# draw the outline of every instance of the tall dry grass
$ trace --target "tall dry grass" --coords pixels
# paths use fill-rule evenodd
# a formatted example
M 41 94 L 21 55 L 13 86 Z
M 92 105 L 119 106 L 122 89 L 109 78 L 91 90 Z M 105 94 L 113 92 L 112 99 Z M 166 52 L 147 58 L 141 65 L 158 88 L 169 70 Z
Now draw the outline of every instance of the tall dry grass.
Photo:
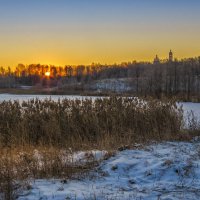
M 61 101 L 55 102 L 51 100 L 40 101 L 39 99 L 31 100 L 27 102 L 0 102 L 0 197 L 7 200 L 15 199 L 20 188 L 17 184 L 27 186 L 26 181 L 31 178 L 49 178 L 56 177 L 69 178 L 75 175 L 82 175 L 87 174 L 88 170 L 97 165 L 96 161 L 92 162 L 87 162 L 83 165 L 77 165 L 66 162 L 63 162 L 62 151 L 67 151 L 70 147 L 70 151 L 98 149 L 105 149 L 110 150 L 125 145 L 130 145 L 136 142 L 143 142 L 151 140 L 175 139 L 179 137 L 183 123 L 182 109 L 177 107 L 175 102 L 171 101 L 162 102 L 155 100 L 147 100 L 145 101 L 134 98 L 111 97 L 107 98 L 76 100 L 70 100 L 66 99 Z M 36 156 L 35 148 L 40 154 Z
M 85 146 L 104 146 L 108 141 L 114 144 L 121 141 L 128 141 L 133 142 L 139 139 L 145 140 L 152 139 L 165 139 L 178 134 L 181 128 L 182 122 L 182 111 L 176 107 L 175 102 L 162 102 L 155 100 L 144 101 L 133 98 L 112 97 L 101 99 L 91 100 L 87 99 L 83 100 L 65 100 L 56 102 L 49 100 L 41 101 L 37 99 L 22 103 L 16 102 L 4 102 L 0 103 L 0 144 L 2 147 L 15 146 L 32 146 L 39 145 L 46 146 L 69 147 L 81 149 Z

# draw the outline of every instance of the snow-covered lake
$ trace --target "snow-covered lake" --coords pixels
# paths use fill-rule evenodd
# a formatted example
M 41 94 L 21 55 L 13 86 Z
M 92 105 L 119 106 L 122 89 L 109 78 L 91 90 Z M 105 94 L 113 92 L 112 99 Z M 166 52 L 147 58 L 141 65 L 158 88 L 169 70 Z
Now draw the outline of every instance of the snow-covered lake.
M 191 113 L 191 111 L 193 112 L 194 116 L 196 116 L 200 121 L 200 103 L 185 102 L 182 102 L 179 104 L 183 106 L 184 115 L 185 117 L 189 114 L 187 113 Z
M 9 101 L 9 100 L 13 101 L 18 100 L 19 102 L 26 101 L 33 99 L 37 99 L 36 98 L 41 100 L 50 99 L 50 98 L 55 101 L 57 101 L 59 99 L 78 99 L 91 98 L 95 98 L 97 97 L 92 97 L 91 95 L 91 97 L 71 95 L 23 95 L 7 94 L 0 94 L 0 102 L 5 101 Z

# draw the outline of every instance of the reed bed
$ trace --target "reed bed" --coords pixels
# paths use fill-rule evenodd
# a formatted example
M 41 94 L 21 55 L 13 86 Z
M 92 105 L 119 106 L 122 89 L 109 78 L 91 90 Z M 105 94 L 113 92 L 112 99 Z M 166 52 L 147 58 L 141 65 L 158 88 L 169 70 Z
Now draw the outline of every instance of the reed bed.
M 116 144 L 119 145 L 119 142 L 126 142 L 128 141 L 132 143 L 140 139 L 144 140 L 155 139 L 164 139 L 176 136 L 179 134 L 182 124 L 182 110 L 176 107 L 176 102 L 162 102 L 155 100 L 144 101 L 133 98 L 112 97 L 101 99 L 70 100 L 66 99 L 61 101 L 55 102 L 49 99 L 42 101 L 37 99 L 26 102 L 19 103 L 18 101 L 12 102 L 4 102 L 0 103 L 0 143 L 1 147 L 18 146 L 45 146 L 68 147 L 76 149 L 82 149 L 86 147 L 97 147 L 101 148 L 107 145 L 111 147 Z
M 89 160 L 82 165 L 68 164 L 61 159 L 61 152 L 65 151 L 71 153 L 81 150 L 104 149 L 110 151 L 122 146 L 130 146 L 137 142 L 146 142 L 154 140 L 158 141 L 163 140 L 178 139 L 182 133 L 181 132 L 183 125 L 183 113 L 182 109 L 177 107 L 175 101 L 165 101 L 161 102 L 157 100 L 140 100 L 135 98 L 111 97 L 109 98 L 103 98 L 79 100 L 60 100 L 55 102 L 50 99 L 42 101 L 38 99 L 34 99 L 27 102 L 10 101 L 0 102 L 0 198 L 8 200 L 17 198 L 17 192 L 22 186 L 28 187 L 27 180 L 38 178 L 53 178 L 57 177 L 65 179 L 75 176 L 80 176 L 87 175 L 88 171 L 93 168 L 98 164 L 95 160 L 93 161 Z M 37 159 L 35 156 L 36 148 L 39 153 Z M 20 181 L 20 187 L 17 186 Z

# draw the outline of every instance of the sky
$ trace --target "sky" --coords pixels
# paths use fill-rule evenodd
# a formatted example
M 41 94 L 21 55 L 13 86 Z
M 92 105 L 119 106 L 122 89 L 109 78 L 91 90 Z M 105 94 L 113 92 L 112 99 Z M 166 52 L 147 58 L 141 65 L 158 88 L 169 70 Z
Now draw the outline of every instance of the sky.
M 61 65 L 62 66 L 68 64 L 72 65 L 98 63 L 107 64 L 118 63 L 135 60 L 142 61 L 152 61 L 156 54 L 161 58 L 166 58 L 171 48 L 177 58 L 191 57 L 200 55 L 200 25 L 199 21 L 200 17 L 200 0 L 0 0 L 0 66 L 7 66 L 14 67 L 19 63 L 29 64 L 35 63 Z

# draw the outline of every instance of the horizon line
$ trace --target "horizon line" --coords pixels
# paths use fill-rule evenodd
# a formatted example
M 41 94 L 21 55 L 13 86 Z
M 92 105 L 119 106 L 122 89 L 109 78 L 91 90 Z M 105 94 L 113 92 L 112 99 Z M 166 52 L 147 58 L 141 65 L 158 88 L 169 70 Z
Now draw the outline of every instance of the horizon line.
M 42 65 L 58 67 L 72 66 L 73 67 L 80 66 L 84 66 L 101 65 L 105 65 L 107 66 L 112 65 L 116 65 L 132 63 L 136 62 L 137 63 L 148 63 L 153 64 L 154 60 L 155 56 L 152 60 L 147 59 L 141 60 L 134 59 L 131 61 L 125 61 L 109 63 L 93 62 L 89 64 L 66 64 L 62 65 L 49 63 L 48 64 L 46 63 L 38 62 L 26 64 L 22 62 L 17 62 L 19 63 L 14 66 L 6 65 L 8 66 L 0 65 L 0 67 L 7 68 L 15 68 L 19 65 L 21 64 L 25 66 L 34 65 Z M 180 58 L 176 57 L 175 56 L 173 60 L 176 61 L 180 61 L 190 59 L 195 59 L 200 58 L 200 55 L 197 56 L 183 57 Z M 160 58 L 158 54 L 156 54 L 158 57 L 160 62 L 162 63 L 169 61 L 169 58 Z

